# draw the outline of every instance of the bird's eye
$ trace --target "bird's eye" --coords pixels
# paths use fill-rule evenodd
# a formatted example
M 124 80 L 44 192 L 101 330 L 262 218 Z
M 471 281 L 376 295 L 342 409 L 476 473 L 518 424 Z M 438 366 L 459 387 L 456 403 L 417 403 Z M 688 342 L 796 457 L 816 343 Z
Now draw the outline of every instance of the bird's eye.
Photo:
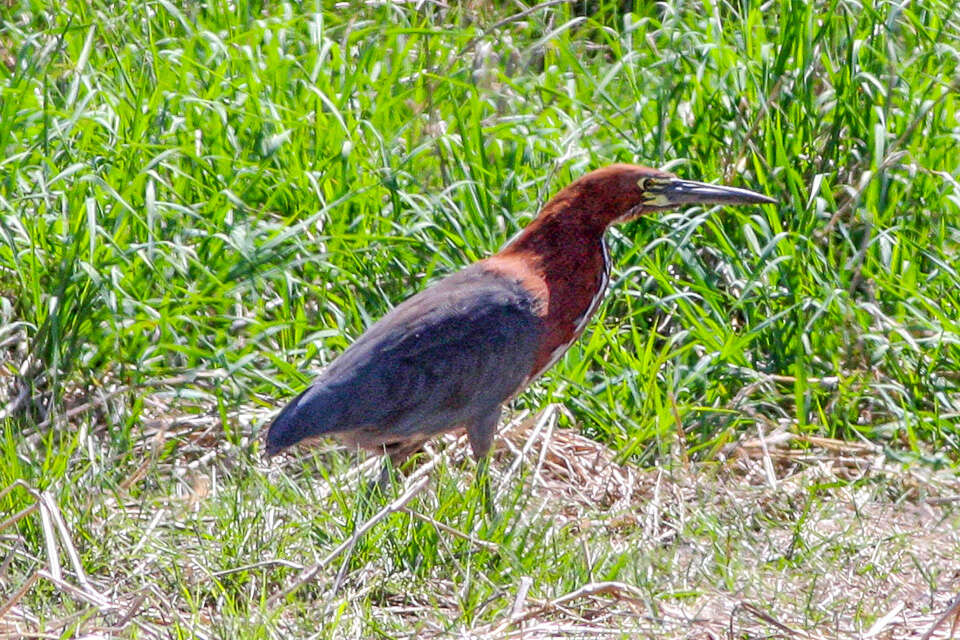
M 669 206 L 669 199 L 663 195 L 663 190 L 674 181 L 674 178 L 653 176 L 641 179 L 638 184 L 643 192 L 641 196 L 645 205 L 662 207 Z

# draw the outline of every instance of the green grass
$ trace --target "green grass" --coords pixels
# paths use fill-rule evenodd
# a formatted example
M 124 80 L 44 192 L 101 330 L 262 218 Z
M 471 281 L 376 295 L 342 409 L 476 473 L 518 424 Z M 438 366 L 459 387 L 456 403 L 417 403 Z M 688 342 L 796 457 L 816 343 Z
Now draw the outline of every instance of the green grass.
M 509 615 L 521 576 L 533 578 L 530 599 L 545 602 L 592 582 L 614 580 L 638 587 L 646 604 L 633 620 L 672 620 L 661 608 L 719 593 L 784 607 L 796 627 L 840 618 L 863 631 L 890 609 L 854 590 L 831 608 L 790 608 L 822 592 L 803 581 L 813 573 L 878 572 L 869 589 L 906 571 L 925 574 L 927 611 L 954 587 L 931 550 L 888 531 L 894 542 L 867 567 L 849 529 L 810 543 L 847 504 L 859 505 L 850 527 L 898 519 L 875 514 L 947 492 L 950 482 L 918 486 L 874 470 L 805 485 L 821 437 L 876 444 L 882 458 L 906 475 L 955 474 L 960 456 L 960 82 L 960 10 L 951 2 L 626 2 L 413 4 L 205 2 L 69 2 L 53 10 L 41 2 L 0 3 L 0 486 L 20 480 L 55 497 L 88 575 L 125 606 L 145 597 L 131 618 L 91 606 L 42 577 L 15 604 L 34 617 L 26 629 L 67 636 L 100 625 L 124 636 L 277 637 L 388 637 L 494 628 Z M 376 318 L 430 281 L 497 250 L 562 186 L 590 169 L 620 160 L 668 168 L 684 177 L 752 188 L 779 198 L 777 207 L 685 211 L 632 223 L 608 234 L 615 265 L 609 297 L 577 346 L 512 406 L 517 414 L 559 403 L 558 422 L 609 448 L 618 463 L 668 471 L 689 458 L 705 484 L 676 508 L 676 537 L 651 542 L 651 525 L 609 526 L 624 510 L 643 512 L 651 496 L 563 515 L 563 500 L 536 483 L 529 459 L 518 475 L 500 467 L 500 505 L 495 519 L 467 505 L 478 498 L 470 466 L 440 464 L 430 486 L 408 508 L 498 547 L 494 553 L 402 511 L 381 522 L 326 574 L 274 608 L 264 602 L 297 574 L 280 563 L 218 575 L 266 559 L 309 566 L 349 536 L 370 512 L 343 477 L 355 458 L 325 450 L 266 468 L 257 438 L 273 412 Z M 772 468 L 774 477 L 801 478 L 800 501 L 770 513 L 768 503 L 733 512 L 720 487 L 752 476 L 729 464 L 743 439 L 787 433 L 798 464 Z M 0 532 L 0 593 L 12 593 L 47 563 L 49 530 L 35 512 Z M 793 531 L 787 560 L 757 559 L 760 538 L 779 541 L 784 530 Z M 36 500 L 20 485 L 0 499 L 0 521 Z M 958 523 L 949 500 L 936 502 L 941 551 Z M 764 501 L 791 501 L 796 495 L 770 485 Z M 772 597 L 785 579 L 797 590 Z M 869 510 L 847 493 L 870 496 Z

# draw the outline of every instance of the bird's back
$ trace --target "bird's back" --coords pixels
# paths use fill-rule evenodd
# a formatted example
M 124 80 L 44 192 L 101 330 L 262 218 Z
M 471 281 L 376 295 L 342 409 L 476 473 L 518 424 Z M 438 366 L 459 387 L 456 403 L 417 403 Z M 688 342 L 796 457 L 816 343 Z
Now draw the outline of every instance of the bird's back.
M 534 296 L 516 280 L 486 268 L 482 261 L 442 280 L 397 306 L 373 326 L 322 372 L 316 381 L 277 416 L 267 434 L 267 451 L 272 454 L 305 438 L 337 433 L 347 440 L 374 451 L 395 442 L 427 437 L 485 416 L 514 394 L 530 376 L 543 327 Z

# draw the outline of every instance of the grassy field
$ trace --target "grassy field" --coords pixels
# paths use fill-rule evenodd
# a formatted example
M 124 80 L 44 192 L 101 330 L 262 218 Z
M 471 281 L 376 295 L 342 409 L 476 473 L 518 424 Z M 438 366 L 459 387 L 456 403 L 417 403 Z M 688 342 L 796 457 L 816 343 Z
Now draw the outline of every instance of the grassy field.
M 0 638 L 420 638 L 427 637 L 960 638 L 960 152 L 960 9 L 952 0 L 888 1 L 518 2 L 138 2 L 6 0 L 0 4 Z M 498 249 L 562 186 L 589 170 L 618 160 L 666 168 L 684 177 L 750 188 L 778 197 L 779 206 L 685 211 L 632 223 L 609 234 L 614 270 L 607 299 L 577 346 L 508 410 L 491 464 L 497 514 L 483 512 L 465 442 L 453 437 L 437 443 L 371 504 L 358 489 L 377 465 L 331 443 L 268 462 L 259 438 L 273 413 L 380 315 L 431 281 Z

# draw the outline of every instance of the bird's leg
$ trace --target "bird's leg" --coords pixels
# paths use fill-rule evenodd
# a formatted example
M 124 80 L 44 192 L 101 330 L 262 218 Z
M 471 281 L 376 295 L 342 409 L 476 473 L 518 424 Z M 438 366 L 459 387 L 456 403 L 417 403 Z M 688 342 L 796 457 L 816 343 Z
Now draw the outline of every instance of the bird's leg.
M 478 461 L 486 457 L 492 445 L 494 435 L 501 411 L 501 407 L 498 405 L 485 414 L 481 415 L 478 419 L 467 425 L 467 433 L 474 457 Z
M 375 493 L 381 493 L 388 486 L 391 473 L 391 468 L 396 468 L 391 458 L 385 456 L 379 473 L 375 479 L 371 479 L 367 486 L 366 495 L 371 496 Z
M 501 413 L 501 409 L 499 405 L 467 427 L 468 436 L 474 456 L 477 461 L 477 471 L 476 480 L 482 491 L 485 510 L 491 519 L 495 514 L 495 506 L 489 478 L 489 454 L 497 424 Z
M 363 506 L 364 512 L 371 509 L 376 499 L 380 499 L 389 483 L 391 472 L 391 464 L 388 460 L 384 460 L 380 471 L 375 478 L 368 481 L 360 497 L 360 501 Z
M 375 480 L 371 480 L 367 487 L 366 495 L 369 497 L 373 495 L 374 491 L 381 492 L 388 486 L 391 475 L 391 470 L 399 470 L 402 464 L 414 453 L 420 450 L 426 439 L 416 438 L 385 446 L 384 450 L 385 458 L 380 472 Z
M 489 455 L 486 455 L 478 461 L 477 466 L 476 482 L 480 485 L 483 497 L 483 505 L 488 516 L 491 520 L 496 516 L 496 511 L 489 473 Z

